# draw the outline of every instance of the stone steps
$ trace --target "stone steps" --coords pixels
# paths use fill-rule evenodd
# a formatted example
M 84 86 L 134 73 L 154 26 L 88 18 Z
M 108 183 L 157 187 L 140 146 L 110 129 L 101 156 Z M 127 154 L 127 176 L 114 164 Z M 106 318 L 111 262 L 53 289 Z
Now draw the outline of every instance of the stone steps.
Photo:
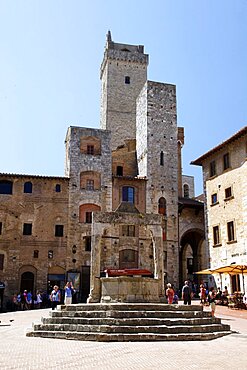
M 105 311 L 107 310 L 101 310 L 97 311 L 56 311 L 50 312 L 51 317 L 64 318 L 68 317 L 79 318 L 81 317 L 86 318 L 94 318 L 92 317 L 99 318 L 97 317 L 106 318 L 110 317 L 115 318 L 138 318 L 142 317 L 151 318 L 172 318 L 170 317 L 177 318 L 189 318 L 202 317 L 202 312 L 200 311 L 148 311 L 141 310 L 139 311 L 126 311 L 120 310 L 122 311 L 111 310 Z M 211 317 L 211 312 L 203 312 L 203 317 Z
M 27 336 L 48 338 L 61 339 L 79 340 L 86 341 L 100 341 L 104 342 L 119 341 L 121 342 L 130 341 L 184 341 L 193 340 L 197 341 L 206 340 L 210 340 L 218 338 L 230 334 L 228 330 L 227 331 L 204 333 L 191 333 L 188 335 L 187 333 L 171 334 L 157 334 L 153 333 L 137 334 L 123 334 L 121 335 L 117 334 L 95 333 L 84 332 L 82 333 L 78 332 L 44 331 L 39 331 L 28 333 L 27 332 Z
M 125 319 L 125 318 L 121 319 L 117 318 L 79 318 L 65 317 L 59 318 L 55 317 L 53 318 L 42 318 L 42 324 L 46 325 L 51 324 L 84 325 L 107 325 L 138 326 L 158 326 L 163 325 L 172 326 L 177 325 L 175 326 L 182 325 L 201 325 L 212 324 L 212 322 L 212 318 L 208 317 L 194 318 L 188 318 L 184 319 L 176 318 L 165 319 L 157 318 L 149 318 L 143 317 L 140 321 L 140 318 L 133 318 L 135 319 L 129 318 Z M 213 323 L 217 323 L 220 324 L 220 319 L 213 319 Z
M 149 326 L 135 326 L 103 325 L 91 325 L 59 324 L 37 324 L 32 328 L 36 331 L 49 331 L 82 332 L 105 333 L 114 333 L 118 334 L 125 333 L 130 334 L 130 333 L 134 334 L 139 333 L 139 334 L 146 333 L 165 334 L 190 333 L 194 333 L 213 332 L 218 331 L 218 332 L 227 330 L 227 326 L 219 324 L 197 325 L 192 326 L 184 325 L 177 325 L 173 326 L 169 325 Z
M 42 318 L 42 323 L 34 324 L 32 330 L 27 333 L 27 336 L 68 339 L 98 341 L 146 341 L 202 340 L 214 339 L 231 333 L 229 325 L 222 325 L 220 318 L 212 318 L 209 312 L 204 312 L 201 306 L 193 306 L 133 303 L 115 303 L 113 304 L 82 304 L 63 306 L 58 306 L 57 310 L 51 311 L 49 318 Z
M 171 305 L 167 304 L 153 303 L 104 303 L 106 304 L 98 303 L 88 304 L 74 304 L 65 306 L 65 305 L 58 306 L 58 311 L 68 312 L 71 311 L 115 311 L 113 310 L 120 311 L 175 311 L 179 311 L 183 312 L 188 311 L 198 312 L 202 312 L 202 307 L 198 305 L 177 305 L 173 304 Z

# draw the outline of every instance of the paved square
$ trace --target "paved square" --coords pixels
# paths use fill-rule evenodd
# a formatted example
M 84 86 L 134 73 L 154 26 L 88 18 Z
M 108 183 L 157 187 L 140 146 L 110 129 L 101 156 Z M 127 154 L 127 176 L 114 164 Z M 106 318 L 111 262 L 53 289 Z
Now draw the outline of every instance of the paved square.
M 221 318 L 223 323 L 228 323 L 236 333 L 210 341 L 159 342 L 128 342 L 122 343 L 82 342 L 70 340 L 49 339 L 25 337 L 26 330 L 31 327 L 32 322 L 40 322 L 41 316 L 49 316 L 49 309 L 7 313 L 0 314 L 0 336 L 1 346 L 0 369 L 98 369 L 102 370 L 115 369 L 137 370 L 166 369 L 234 369 L 247 369 L 247 311 L 236 311 L 230 310 L 226 307 L 217 307 L 217 316 Z

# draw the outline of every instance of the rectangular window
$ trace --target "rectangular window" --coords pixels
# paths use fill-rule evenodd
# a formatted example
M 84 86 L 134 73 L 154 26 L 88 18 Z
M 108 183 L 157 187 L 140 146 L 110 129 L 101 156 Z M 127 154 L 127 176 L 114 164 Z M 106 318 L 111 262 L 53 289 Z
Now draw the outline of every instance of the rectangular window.
M 55 225 L 55 236 L 58 237 L 63 237 L 64 227 L 63 225 Z
M 217 193 L 213 193 L 215 194 L 212 194 L 211 199 L 211 203 L 212 205 L 217 203 L 218 201 L 217 197 Z
M 32 186 L 33 188 L 32 182 L 28 182 L 30 181 L 24 183 L 24 193 L 32 193 Z
M 86 212 L 85 215 L 85 222 L 88 223 L 92 223 L 92 212 Z
M 122 225 L 122 236 L 126 236 L 135 237 L 135 225 Z
M 32 223 L 24 223 L 23 226 L 23 235 L 32 235 Z
M 2 233 L 2 222 L 0 222 L 0 236 Z
M 220 244 L 219 231 L 219 226 L 214 226 L 213 229 L 213 239 L 214 245 L 216 245 Z
M 235 240 L 234 225 L 233 221 L 229 222 L 228 221 L 227 225 L 228 241 L 233 241 Z
M 87 145 L 87 154 L 93 155 L 94 153 L 94 145 Z
M 117 176 L 123 176 L 123 167 L 121 166 L 117 166 Z
M 130 84 L 130 77 L 129 76 L 125 76 L 125 84 Z
M 85 251 L 91 251 L 91 236 L 86 236 L 85 239 Z
M 160 156 L 160 165 L 164 166 L 164 153 L 165 152 L 161 151 Z
M 4 264 L 4 254 L 0 254 L 0 270 L 3 270 Z
M 94 190 L 94 180 L 88 179 L 87 178 L 86 185 L 86 190 Z
M 132 187 L 124 186 L 122 189 L 122 201 L 124 201 L 129 202 L 134 204 L 134 188 Z
M 60 184 L 56 184 L 55 188 L 55 192 L 61 192 L 61 185 Z
M 223 166 L 224 170 L 228 169 L 230 166 L 230 160 L 229 153 L 226 153 L 223 157 Z
M 216 162 L 214 161 L 213 160 L 210 164 L 210 177 L 217 175 L 216 174 Z
M 232 195 L 232 191 L 231 187 L 227 188 L 225 190 L 225 197 L 226 199 L 231 197 Z
M 33 258 L 38 258 L 39 256 L 39 250 L 34 250 L 33 253 Z

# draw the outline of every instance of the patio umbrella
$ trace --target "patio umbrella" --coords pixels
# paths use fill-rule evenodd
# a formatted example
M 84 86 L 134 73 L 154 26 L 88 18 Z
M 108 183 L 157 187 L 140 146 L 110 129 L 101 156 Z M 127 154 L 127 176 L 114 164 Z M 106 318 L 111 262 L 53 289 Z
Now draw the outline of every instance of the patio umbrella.
M 244 293 L 245 291 L 244 274 L 247 273 L 247 265 L 234 264 L 230 264 L 232 265 L 223 266 L 214 270 L 213 269 L 213 273 L 227 273 L 231 275 L 236 274 L 242 274 L 243 281 Z
M 209 269 L 205 269 L 197 272 L 195 272 L 195 274 L 208 275 L 212 274 L 213 272 L 213 271 Z

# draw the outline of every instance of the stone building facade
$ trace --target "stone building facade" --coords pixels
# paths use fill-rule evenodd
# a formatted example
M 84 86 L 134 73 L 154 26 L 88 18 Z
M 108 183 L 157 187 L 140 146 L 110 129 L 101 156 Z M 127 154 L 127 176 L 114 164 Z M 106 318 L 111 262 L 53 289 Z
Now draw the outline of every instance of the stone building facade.
M 204 192 L 206 196 L 206 228 L 207 232 L 206 237 L 210 253 L 210 267 L 214 269 L 232 264 L 236 264 L 247 265 L 247 160 L 247 127 L 245 127 L 222 143 L 192 162 L 192 164 L 202 166 L 203 172 Z M 217 284 L 227 285 L 232 292 L 240 290 L 244 292 L 243 281 L 242 275 L 233 275 L 223 274 L 222 277 L 216 276 Z
M 0 272 L 0 280 L 6 284 L 5 294 L 9 296 L 23 289 L 32 290 L 36 288 L 43 291 L 55 284 L 58 280 L 65 281 L 66 267 L 66 261 L 68 214 L 68 201 L 69 179 L 64 177 L 52 177 L 21 175 L 1 174 L 0 179 Z
M 186 278 L 197 279 L 194 272 L 207 267 L 209 261 L 204 235 L 204 203 L 194 199 L 194 186 L 193 177 L 182 175 L 182 147 L 184 143 L 184 128 L 177 126 L 176 97 L 176 89 L 174 85 L 147 80 L 148 55 L 144 53 L 144 47 L 113 42 L 109 31 L 107 38 L 101 70 L 101 114 L 100 129 L 73 126 L 68 128 L 65 143 L 66 156 L 65 167 L 65 177 L 59 178 L 32 176 L 28 177 L 44 191 L 49 207 L 44 207 L 43 197 L 20 195 L 22 207 L 16 200 L 14 192 L 11 196 L 0 193 L 1 202 L 0 225 L 2 224 L 2 232 L 0 236 L 0 256 L 4 254 L 4 261 L 0 270 L 0 280 L 8 281 L 6 295 L 11 295 L 24 287 L 23 278 L 23 266 L 34 275 L 32 289 L 49 289 L 49 282 L 55 282 L 51 278 L 57 277 L 56 283 L 62 287 L 64 280 L 73 279 L 77 287 L 79 300 L 94 302 L 110 298 L 117 300 L 159 301 L 164 295 L 165 284 L 170 281 L 177 290 Z M 39 233 L 37 237 L 31 237 L 33 249 L 46 244 L 47 248 L 43 250 L 35 261 L 30 254 L 24 254 L 21 239 L 14 242 L 16 227 L 21 228 L 21 223 L 11 229 L 6 240 L 5 216 L 18 203 L 19 214 L 24 216 L 27 199 L 33 211 L 37 209 L 46 210 L 47 216 L 30 217 Z M 107 279 L 104 273 L 106 269 L 129 269 L 148 270 L 152 277 L 130 277 L 119 277 L 114 280 Z M 63 225 L 63 237 L 49 239 L 47 235 L 56 214 L 56 221 Z M 23 256 L 24 260 L 16 259 L 15 266 L 17 279 L 12 281 L 12 254 L 10 246 L 15 245 L 19 255 Z M 0 178 L 0 186 L 7 182 L 18 183 L 27 176 L 2 174 Z M 46 255 L 55 243 L 57 248 L 55 263 Z M 63 192 L 53 194 L 55 184 L 61 183 Z M 115 295 L 116 286 L 121 295 Z

